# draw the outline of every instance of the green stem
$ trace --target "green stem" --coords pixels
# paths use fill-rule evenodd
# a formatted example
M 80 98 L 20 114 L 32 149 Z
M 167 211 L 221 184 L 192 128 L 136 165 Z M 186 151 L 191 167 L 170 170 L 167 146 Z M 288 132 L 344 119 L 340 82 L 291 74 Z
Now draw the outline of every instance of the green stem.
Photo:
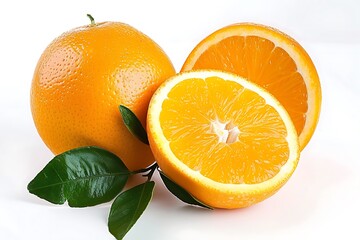
M 142 169 L 131 172 L 131 175 L 133 175 L 141 173 L 147 173 L 142 175 L 143 177 L 147 177 L 148 178 L 147 181 L 150 181 L 155 171 L 158 167 L 158 165 L 159 164 L 155 163 L 150 166 L 144 169 Z
M 94 26 L 95 25 L 95 21 L 93 17 L 89 14 L 87 14 L 87 16 L 90 20 L 91 21 L 90 26 Z
M 155 171 L 158 167 L 159 166 L 155 163 L 156 164 L 152 165 L 152 167 L 149 172 L 150 173 L 148 173 L 142 176 L 149 178 L 146 180 L 149 182 L 151 179 Z

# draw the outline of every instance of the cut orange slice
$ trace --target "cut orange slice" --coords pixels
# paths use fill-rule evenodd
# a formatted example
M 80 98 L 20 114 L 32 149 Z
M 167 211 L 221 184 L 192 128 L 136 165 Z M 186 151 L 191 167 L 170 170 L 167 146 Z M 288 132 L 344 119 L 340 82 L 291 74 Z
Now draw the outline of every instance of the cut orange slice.
M 307 145 L 315 130 L 319 118 L 321 102 L 321 88 L 317 72 L 313 63 L 306 51 L 293 39 L 285 34 L 277 30 L 266 26 L 248 23 L 227 26 L 211 34 L 198 44 L 190 54 L 184 64 L 181 71 L 186 71 L 196 69 L 216 69 L 231 72 L 246 78 L 249 80 L 258 84 L 267 90 L 278 99 L 288 112 L 296 128 L 299 137 L 300 147 L 302 149 Z
M 167 80 L 154 94 L 149 106 L 147 121 L 147 128 L 150 145 L 159 166 L 168 177 L 184 188 L 198 200 L 210 206 L 217 208 L 237 208 L 249 206 L 265 199 L 275 193 L 291 176 L 297 165 L 299 157 L 299 145 L 296 130 L 287 112 L 276 98 L 258 86 L 237 75 L 213 70 L 198 70 L 179 74 Z

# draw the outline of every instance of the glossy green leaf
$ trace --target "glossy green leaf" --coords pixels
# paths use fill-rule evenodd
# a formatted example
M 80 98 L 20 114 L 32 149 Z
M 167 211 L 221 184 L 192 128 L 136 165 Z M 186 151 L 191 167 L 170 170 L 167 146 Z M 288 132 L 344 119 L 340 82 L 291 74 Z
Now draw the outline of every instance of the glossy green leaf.
M 128 108 L 122 105 L 120 105 L 119 108 L 123 120 L 128 130 L 136 137 L 141 141 L 146 144 L 148 145 L 149 144 L 146 131 L 142 125 L 140 121 L 132 111 Z
M 195 205 L 209 209 L 213 209 L 211 207 L 206 205 L 202 203 L 196 199 L 189 193 L 183 188 L 177 184 L 169 178 L 161 171 L 159 169 L 160 176 L 168 190 L 179 199 L 184 202 L 188 204 Z
M 112 153 L 97 147 L 81 147 L 63 153 L 53 158 L 38 174 L 28 185 L 29 192 L 52 203 L 61 204 L 67 201 L 70 207 L 82 207 L 91 206 L 110 201 L 123 189 L 131 173 L 117 156 Z
M 121 193 L 115 200 L 112 204 L 108 220 L 108 226 L 110 233 L 118 239 L 122 239 L 131 228 L 136 222 L 142 214 L 148 205 L 152 198 L 153 193 L 155 184 L 153 181 L 148 181 L 142 184 L 141 184 Z

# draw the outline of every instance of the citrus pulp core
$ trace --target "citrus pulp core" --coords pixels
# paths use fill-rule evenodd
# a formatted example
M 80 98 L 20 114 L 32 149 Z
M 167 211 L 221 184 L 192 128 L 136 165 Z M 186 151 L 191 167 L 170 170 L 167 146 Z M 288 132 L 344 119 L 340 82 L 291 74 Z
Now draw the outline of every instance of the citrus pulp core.
M 203 79 L 189 79 L 177 84 L 168 94 L 168 98 L 164 100 L 160 117 L 163 133 L 169 142 L 172 151 L 176 157 L 189 167 L 203 175 L 218 182 L 239 184 L 244 183 L 251 184 L 265 181 L 275 176 L 288 158 L 287 131 L 281 119 L 277 117 L 275 109 L 269 105 L 265 104 L 265 99 L 255 93 L 244 88 L 235 82 L 225 84 L 221 83 L 226 80 L 214 77 Z M 182 108 L 176 107 L 180 104 L 184 104 Z M 248 171 L 249 167 L 253 171 Z
M 278 100 L 264 89 L 249 81 L 235 74 L 213 70 L 196 70 L 175 75 L 164 82 L 154 94 L 150 102 L 147 118 L 147 129 L 150 146 L 159 166 L 163 173 L 190 193 L 193 197 L 206 204 L 213 207 L 230 209 L 250 206 L 271 196 L 285 184 L 296 168 L 300 155 L 299 141 L 295 127 L 288 113 Z

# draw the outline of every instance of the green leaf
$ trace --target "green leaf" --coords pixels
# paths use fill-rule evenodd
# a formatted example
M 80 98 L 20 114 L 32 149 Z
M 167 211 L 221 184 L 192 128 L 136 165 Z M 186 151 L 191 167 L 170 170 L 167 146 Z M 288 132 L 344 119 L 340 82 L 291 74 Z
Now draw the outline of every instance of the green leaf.
M 53 158 L 38 174 L 28 185 L 27 189 L 33 194 L 52 203 L 58 204 L 62 204 L 67 200 L 70 207 L 82 207 L 91 206 L 110 201 L 122 190 L 126 183 L 130 174 L 131 174 L 122 161 L 114 154 L 98 147 L 81 147 L 63 153 Z
M 153 181 L 148 181 L 144 183 L 134 187 L 120 194 L 115 200 L 111 207 L 111 208 L 108 220 L 108 227 L 111 234 L 117 239 L 122 239 L 131 228 L 136 222 L 142 214 L 150 202 L 152 197 L 155 184 Z
M 148 145 L 149 144 L 146 131 L 142 125 L 140 121 L 132 111 L 128 108 L 122 105 L 120 105 L 119 108 L 123 120 L 128 130 L 136 137 L 141 141 L 146 144 Z
M 209 209 L 213 209 L 211 207 L 206 205 L 202 203 L 196 199 L 183 188 L 177 184 L 169 178 L 161 171 L 159 170 L 160 175 L 165 185 L 169 191 L 179 199 L 184 202 L 193 205 L 195 205 Z

